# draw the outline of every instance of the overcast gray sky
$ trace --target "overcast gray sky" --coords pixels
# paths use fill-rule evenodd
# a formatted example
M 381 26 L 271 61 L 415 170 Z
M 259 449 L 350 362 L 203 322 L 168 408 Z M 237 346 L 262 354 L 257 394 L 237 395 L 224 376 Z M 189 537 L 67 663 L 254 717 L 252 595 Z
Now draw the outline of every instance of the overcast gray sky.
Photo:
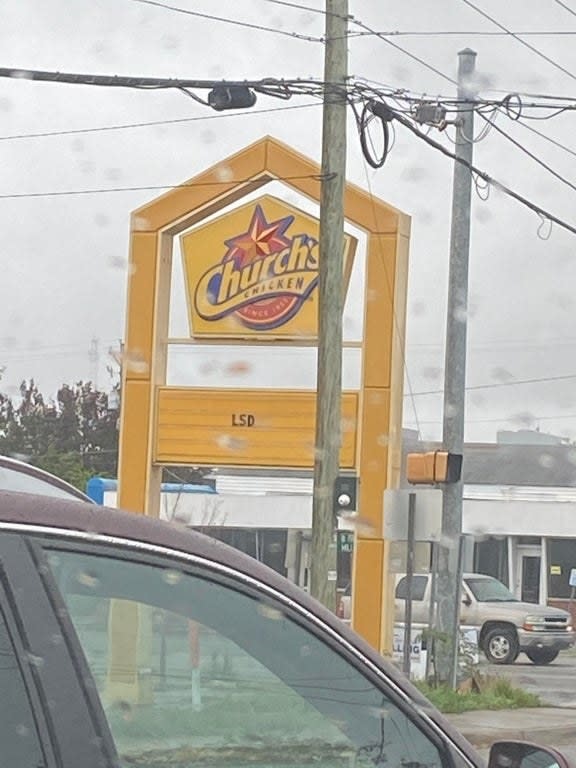
M 12 394 L 23 377 L 35 377 L 43 392 L 54 392 L 59 384 L 91 377 L 89 350 L 93 338 L 100 345 L 98 384 L 106 385 L 107 349 L 123 338 L 130 212 L 161 192 L 126 188 L 176 185 L 268 133 L 320 161 L 321 107 L 259 114 L 257 110 L 311 103 L 300 96 L 287 103 L 261 96 L 252 113 L 218 115 L 177 92 L 117 90 L 0 79 L 0 225 L 3 269 L 0 284 L 0 364 L 6 367 L 0 387 Z M 576 236 L 555 227 L 542 229 L 538 216 L 492 188 L 487 201 L 473 197 L 468 368 L 467 439 L 492 441 L 498 428 L 535 427 L 576 439 Z M 218 79 L 322 77 L 323 45 L 280 33 L 321 37 L 324 26 L 321 0 L 293 0 L 307 9 L 292 8 L 269 0 L 174 0 L 164 5 L 272 28 L 276 33 L 201 18 L 131 0 L 3 0 L 0 66 L 86 73 Z M 503 31 L 463 0 L 350 0 L 350 13 L 380 32 L 425 33 L 397 35 L 390 40 L 440 72 L 442 76 L 376 36 L 350 38 L 350 74 L 431 96 L 454 96 L 458 51 L 467 46 L 476 50 L 481 96 L 494 99 L 514 91 L 576 98 L 576 1 L 538 0 L 474 0 L 475 5 L 511 32 L 550 32 L 522 37 L 556 64 L 546 61 L 510 35 L 479 34 Z M 412 216 L 407 352 L 406 427 L 419 425 L 425 438 L 441 435 L 443 368 L 452 163 L 397 125 L 394 147 L 384 167 L 374 172 L 365 165 L 353 121 L 349 121 L 348 178 Z M 576 193 L 493 129 L 473 147 L 475 164 L 545 209 L 576 226 Z M 571 183 L 576 183 L 574 111 L 543 120 L 511 120 L 501 114 L 495 124 Z M 361 268 L 358 264 L 344 319 L 350 338 L 359 332 Z M 204 354 L 192 361 L 198 382 L 220 384 L 221 359 Z M 261 375 L 262 362 L 251 358 L 252 373 L 238 379 L 238 386 L 250 385 Z M 88 132 L 92 129 L 160 121 L 164 124 Z M 431 136 L 450 147 L 453 130 Z M 301 369 L 314 362 L 303 354 Z M 53 196 L 50 192 L 90 192 Z

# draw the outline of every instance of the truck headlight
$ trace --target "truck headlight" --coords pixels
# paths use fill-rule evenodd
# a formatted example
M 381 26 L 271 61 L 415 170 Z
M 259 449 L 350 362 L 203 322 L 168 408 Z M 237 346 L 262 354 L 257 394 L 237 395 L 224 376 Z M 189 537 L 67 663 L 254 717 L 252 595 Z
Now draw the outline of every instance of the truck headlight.
M 523 624 L 523 628 L 528 631 L 535 631 L 543 629 L 544 625 L 541 617 L 533 616 L 526 616 Z

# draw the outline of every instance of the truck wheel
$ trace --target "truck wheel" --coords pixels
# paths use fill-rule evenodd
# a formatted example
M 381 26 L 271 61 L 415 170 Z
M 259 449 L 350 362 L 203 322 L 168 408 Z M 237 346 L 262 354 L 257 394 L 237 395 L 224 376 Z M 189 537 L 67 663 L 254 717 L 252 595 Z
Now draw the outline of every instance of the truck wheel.
M 488 661 L 494 664 L 513 664 L 519 653 L 518 639 L 515 630 L 508 627 L 494 627 L 486 633 L 483 643 L 483 649 Z
M 526 651 L 526 654 L 532 663 L 539 665 L 545 665 L 550 663 L 556 659 L 560 651 L 549 648 L 541 648 L 539 649 L 533 649 Z

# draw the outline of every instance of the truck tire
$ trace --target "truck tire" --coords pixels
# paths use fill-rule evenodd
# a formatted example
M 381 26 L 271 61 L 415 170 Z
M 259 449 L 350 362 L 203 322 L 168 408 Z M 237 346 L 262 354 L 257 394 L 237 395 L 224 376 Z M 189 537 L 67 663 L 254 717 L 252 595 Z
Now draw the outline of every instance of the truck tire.
M 495 626 L 487 631 L 483 640 L 483 650 L 487 658 L 490 663 L 503 665 L 514 663 L 519 653 L 519 646 L 517 636 L 514 629 L 506 626 Z
M 556 659 L 560 651 L 550 648 L 541 648 L 537 649 L 526 650 L 526 654 L 532 663 L 536 665 L 545 665 L 550 663 Z

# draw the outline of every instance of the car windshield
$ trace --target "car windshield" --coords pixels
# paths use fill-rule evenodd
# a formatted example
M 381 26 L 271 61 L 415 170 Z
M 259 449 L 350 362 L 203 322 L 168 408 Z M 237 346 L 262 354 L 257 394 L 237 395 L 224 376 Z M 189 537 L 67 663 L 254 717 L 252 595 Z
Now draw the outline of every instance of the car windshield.
M 424 680 L 459 676 L 457 635 L 480 599 L 488 622 L 510 623 L 503 637 L 478 629 L 478 658 L 507 666 L 526 659 L 538 666 L 571 656 L 575 669 L 567 701 L 576 706 L 576 549 L 576 0 L 75 0 L 0 0 L 0 231 L 0 455 L 41 468 L 91 497 L 90 518 L 107 506 L 197 531 L 250 557 L 327 607 L 343 631 L 357 632 L 375 651 Z M 524 628 L 520 604 L 573 615 L 560 636 L 546 638 Z M 1 467 L 0 488 L 62 497 L 67 488 Z
M 495 579 L 485 577 L 481 578 L 468 577 L 464 581 L 473 594 L 476 600 L 480 602 L 518 602 L 512 594 L 506 586 L 499 581 Z

